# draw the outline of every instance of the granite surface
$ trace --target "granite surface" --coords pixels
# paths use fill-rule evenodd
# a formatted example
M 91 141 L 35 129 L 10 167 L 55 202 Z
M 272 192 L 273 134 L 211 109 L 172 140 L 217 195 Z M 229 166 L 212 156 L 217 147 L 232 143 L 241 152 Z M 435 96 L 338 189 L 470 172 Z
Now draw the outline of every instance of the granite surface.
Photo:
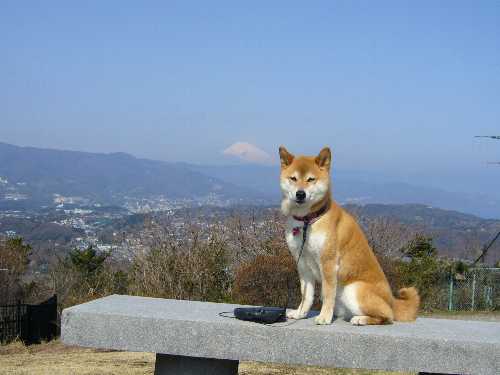
M 422 318 L 413 323 L 398 323 L 382 326 L 354 326 L 340 319 L 336 320 L 330 326 L 316 326 L 312 318 L 276 324 L 269 326 L 222 317 L 219 313 L 232 311 L 237 305 L 114 295 L 63 310 L 62 320 L 62 339 L 64 343 L 80 346 L 209 358 L 311 365 L 330 367 L 359 368 L 410 371 L 423 371 L 439 373 L 496 375 L 500 374 L 500 323 Z

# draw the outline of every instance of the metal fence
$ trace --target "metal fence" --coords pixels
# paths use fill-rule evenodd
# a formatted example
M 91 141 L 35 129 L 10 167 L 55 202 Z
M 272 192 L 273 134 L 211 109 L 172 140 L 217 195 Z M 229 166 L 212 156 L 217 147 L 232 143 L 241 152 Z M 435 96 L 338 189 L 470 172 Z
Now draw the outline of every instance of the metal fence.
M 22 304 L 19 302 L 16 304 L 8 305 L 4 305 L 0 306 L 0 343 L 11 341 L 17 337 L 21 337 L 25 335 L 28 329 L 27 309 L 27 305 Z
M 455 274 L 450 276 L 448 288 L 448 310 L 467 311 L 485 311 L 500 310 L 500 268 L 473 268 L 461 274 Z
M 38 305 L 21 304 L 21 303 L 0 306 L 0 344 L 8 342 L 18 338 L 27 344 L 38 343 L 42 340 L 50 340 L 56 337 L 58 333 L 57 317 L 57 297 L 54 296 Z

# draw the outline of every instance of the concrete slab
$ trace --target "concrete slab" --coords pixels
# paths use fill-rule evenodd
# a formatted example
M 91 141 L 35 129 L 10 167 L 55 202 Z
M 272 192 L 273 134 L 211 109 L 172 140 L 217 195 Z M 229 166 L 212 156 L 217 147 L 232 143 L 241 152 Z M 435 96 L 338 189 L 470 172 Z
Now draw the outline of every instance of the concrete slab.
M 338 319 L 331 326 L 317 326 L 312 319 L 305 319 L 292 324 L 288 322 L 268 326 L 221 317 L 218 313 L 233 310 L 237 305 L 114 295 L 63 310 L 62 320 L 62 341 L 67 344 L 88 347 L 159 353 L 179 356 L 310 365 L 332 367 L 379 369 L 399 371 L 425 371 L 431 373 L 500 375 L 500 323 L 420 318 L 414 323 L 397 323 L 392 325 L 356 327 Z
M 207 358 L 180 356 L 176 356 L 165 354 L 156 354 L 155 371 L 154 375 L 168 375 L 172 374 L 179 375 L 237 375 L 239 361 Z

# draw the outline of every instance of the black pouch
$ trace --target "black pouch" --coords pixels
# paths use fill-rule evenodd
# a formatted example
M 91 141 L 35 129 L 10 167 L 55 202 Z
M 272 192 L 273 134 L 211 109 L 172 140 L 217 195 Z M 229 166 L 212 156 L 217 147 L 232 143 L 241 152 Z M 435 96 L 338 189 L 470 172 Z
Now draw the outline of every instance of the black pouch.
M 286 309 L 278 307 L 254 307 L 250 308 L 234 308 L 234 316 L 238 319 L 247 321 L 251 321 L 259 323 L 268 324 L 286 321 Z

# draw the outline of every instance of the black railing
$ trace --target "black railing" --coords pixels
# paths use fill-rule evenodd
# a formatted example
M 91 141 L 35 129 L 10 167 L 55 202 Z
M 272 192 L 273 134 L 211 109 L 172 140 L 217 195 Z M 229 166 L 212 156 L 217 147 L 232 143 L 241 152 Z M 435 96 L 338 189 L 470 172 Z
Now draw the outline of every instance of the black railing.
M 57 296 L 54 296 L 38 305 L 32 305 L 19 303 L 8 305 L 0 305 L 0 343 L 6 343 L 18 338 L 27 344 L 39 343 L 43 340 L 48 341 L 56 337 L 58 333 L 57 316 Z

